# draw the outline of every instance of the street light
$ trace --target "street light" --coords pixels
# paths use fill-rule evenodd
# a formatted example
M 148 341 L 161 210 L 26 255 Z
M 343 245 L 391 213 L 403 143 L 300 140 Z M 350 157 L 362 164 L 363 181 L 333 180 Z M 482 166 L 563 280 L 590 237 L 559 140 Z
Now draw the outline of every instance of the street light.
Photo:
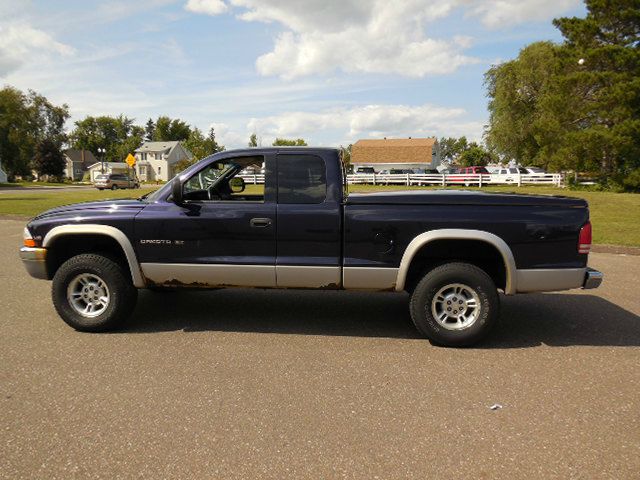
M 101 173 L 104 173 L 104 156 L 106 152 L 106 149 L 101 147 L 100 146 L 97 150 L 100 156 L 101 160 Z

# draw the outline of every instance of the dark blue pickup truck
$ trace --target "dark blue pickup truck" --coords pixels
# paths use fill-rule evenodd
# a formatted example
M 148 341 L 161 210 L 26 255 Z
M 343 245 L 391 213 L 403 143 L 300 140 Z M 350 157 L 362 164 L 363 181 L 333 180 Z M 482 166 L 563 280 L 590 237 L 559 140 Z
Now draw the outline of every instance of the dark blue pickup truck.
M 238 287 L 389 291 L 410 293 L 410 314 L 418 330 L 438 345 L 468 346 L 484 338 L 499 316 L 499 290 L 507 294 L 598 287 L 603 274 L 586 267 L 592 237 L 587 202 L 566 197 L 435 190 L 425 191 L 400 191 L 348 195 L 343 165 L 338 150 L 326 148 L 263 148 L 222 152 L 204 159 L 146 198 L 84 203 L 56 208 L 38 215 L 26 226 L 20 255 L 30 275 L 53 281 L 52 296 L 56 310 L 66 323 L 81 331 L 103 331 L 115 327 L 130 315 L 135 306 L 138 288 L 164 289 Z M 247 166 L 265 166 L 264 186 L 247 186 L 239 173 Z

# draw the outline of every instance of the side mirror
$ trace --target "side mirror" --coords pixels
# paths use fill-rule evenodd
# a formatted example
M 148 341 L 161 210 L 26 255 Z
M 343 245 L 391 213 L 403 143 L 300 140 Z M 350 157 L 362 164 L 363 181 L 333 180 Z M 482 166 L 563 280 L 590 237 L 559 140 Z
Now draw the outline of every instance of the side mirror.
M 235 193 L 240 193 L 244 191 L 245 189 L 245 182 L 243 178 L 239 177 L 233 177 L 229 182 L 229 186 L 232 192 Z
M 172 200 L 176 205 L 180 206 L 184 204 L 183 195 L 183 186 L 178 175 L 172 181 Z

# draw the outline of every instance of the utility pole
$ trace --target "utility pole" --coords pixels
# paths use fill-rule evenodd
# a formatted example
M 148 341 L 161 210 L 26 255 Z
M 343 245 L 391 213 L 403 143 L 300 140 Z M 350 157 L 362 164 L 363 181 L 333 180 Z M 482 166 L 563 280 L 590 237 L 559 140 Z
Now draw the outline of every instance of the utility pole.
M 106 149 L 101 147 L 100 146 L 97 150 L 100 156 L 101 160 L 101 173 L 104 173 L 104 156 L 106 152 Z

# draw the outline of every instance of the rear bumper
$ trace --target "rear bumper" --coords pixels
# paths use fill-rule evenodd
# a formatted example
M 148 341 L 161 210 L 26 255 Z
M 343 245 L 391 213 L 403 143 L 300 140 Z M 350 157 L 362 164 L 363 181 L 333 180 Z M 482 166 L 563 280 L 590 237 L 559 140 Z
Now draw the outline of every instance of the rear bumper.
M 46 254 L 47 252 L 45 248 L 21 247 L 19 255 L 27 271 L 32 277 L 40 279 L 48 279 L 46 264 Z
M 603 274 L 596 270 L 589 268 L 580 268 L 576 269 L 545 269 L 517 270 L 517 284 L 516 289 L 517 293 L 522 293 L 552 291 L 557 291 L 581 288 L 586 289 L 590 289 L 597 288 L 602 282 L 603 278 Z
M 591 268 L 587 268 L 582 288 L 585 289 L 589 289 L 598 288 L 602 282 L 604 276 L 602 272 L 596 270 Z

